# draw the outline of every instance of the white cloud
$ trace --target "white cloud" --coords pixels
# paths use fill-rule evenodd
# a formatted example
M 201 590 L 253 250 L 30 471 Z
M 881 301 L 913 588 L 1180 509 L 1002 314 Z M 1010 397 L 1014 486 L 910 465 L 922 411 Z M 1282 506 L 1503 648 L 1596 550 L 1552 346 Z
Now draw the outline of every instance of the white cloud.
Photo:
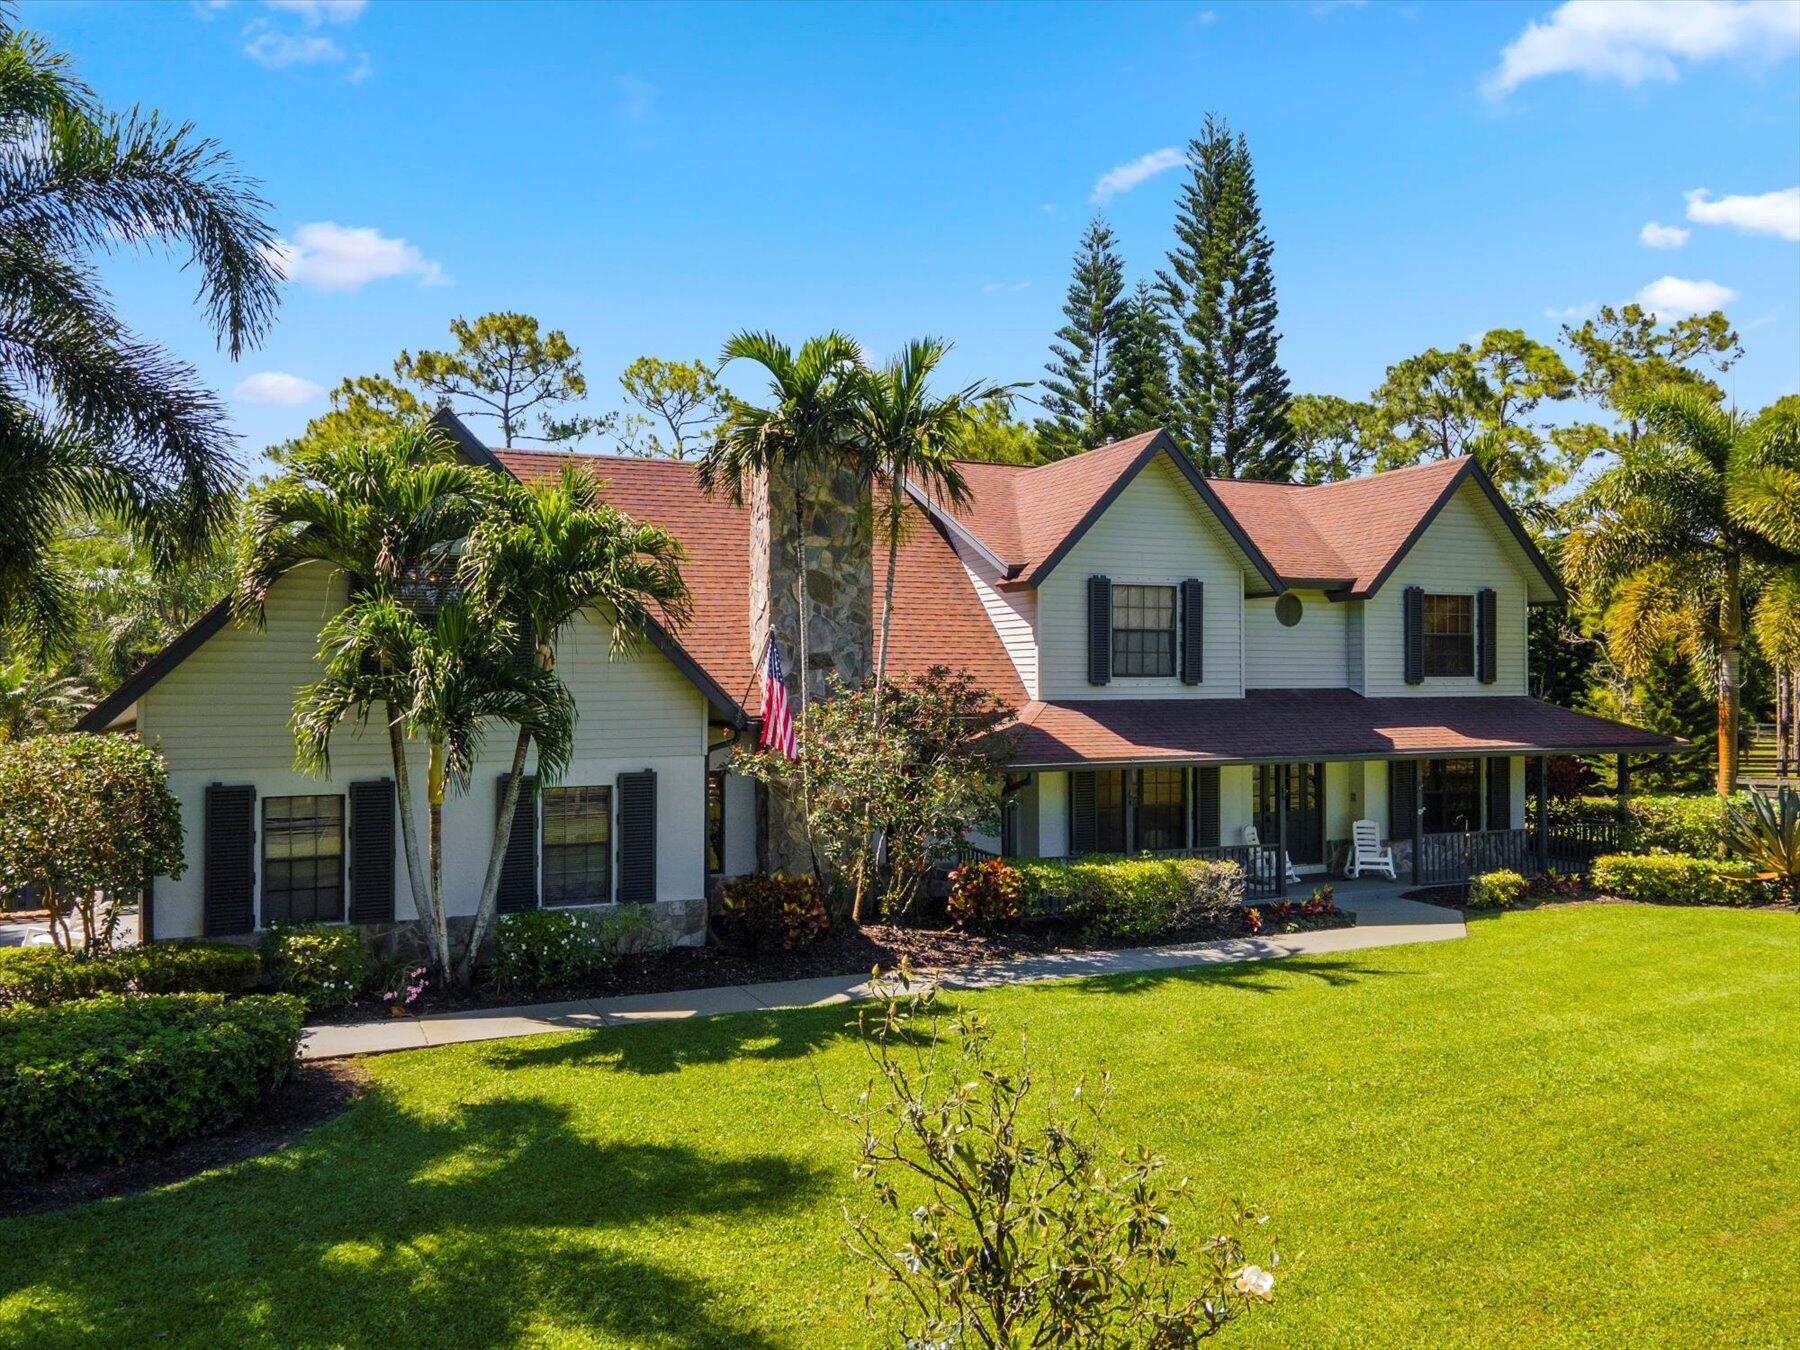
M 1016 282 L 991 282 L 983 284 L 981 288 L 983 293 L 1019 292 L 1029 288 L 1031 283 L 1027 281 L 1018 281 Z
M 1644 286 L 1635 296 L 1636 302 L 1663 319 L 1676 318 L 1703 313 L 1722 308 L 1737 298 L 1737 293 L 1724 285 L 1708 280 L 1692 280 L 1666 275 Z
M 1184 153 L 1177 147 L 1170 146 L 1153 151 L 1131 162 L 1114 167 L 1099 178 L 1092 191 L 1090 201 L 1104 204 L 1118 194 L 1129 191 L 1155 176 L 1184 163 Z
M 290 66 L 342 61 L 345 54 L 336 42 L 327 37 L 315 34 L 297 35 L 278 32 L 261 24 L 252 25 L 254 33 L 244 47 L 245 54 L 264 67 L 278 69 Z
M 438 262 L 425 259 L 418 248 L 402 239 L 386 237 L 373 227 L 346 227 L 328 221 L 303 224 L 294 231 L 293 240 L 278 240 L 272 252 L 287 278 L 327 290 L 354 290 L 374 280 L 415 275 L 423 286 L 447 285 L 451 283 Z
M 1502 96 L 1534 78 L 1571 73 L 1633 85 L 1652 80 L 1672 82 L 1679 77 L 1679 64 L 1736 56 L 1770 60 L 1800 52 L 1800 0 L 1567 0 L 1542 20 L 1533 22 L 1502 50 L 1499 68 L 1490 75 L 1485 86 L 1489 96 Z
M 1800 186 L 1753 196 L 1733 195 L 1713 200 L 1707 189 L 1697 189 L 1686 193 L 1688 219 L 1702 224 L 1729 224 L 1744 232 L 1772 234 L 1790 241 L 1800 241 Z
M 287 372 L 269 371 L 250 376 L 239 383 L 234 392 L 239 402 L 293 406 L 314 401 L 325 392 L 318 384 Z
M 263 0 L 266 8 L 299 16 L 307 26 L 315 27 L 325 23 L 346 23 L 355 21 L 367 7 L 367 0 Z
M 1690 237 L 1691 231 L 1682 227 L 1664 225 L 1654 221 L 1646 223 L 1639 232 L 1639 241 L 1647 247 L 1662 249 L 1678 248 L 1685 244 Z
M 1563 307 L 1548 307 L 1544 312 L 1547 318 L 1562 321 L 1574 321 L 1587 318 L 1597 310 L 1597 302 L 1590 301 Z M 1479 337 L 1474 345 L 1479 345 Z

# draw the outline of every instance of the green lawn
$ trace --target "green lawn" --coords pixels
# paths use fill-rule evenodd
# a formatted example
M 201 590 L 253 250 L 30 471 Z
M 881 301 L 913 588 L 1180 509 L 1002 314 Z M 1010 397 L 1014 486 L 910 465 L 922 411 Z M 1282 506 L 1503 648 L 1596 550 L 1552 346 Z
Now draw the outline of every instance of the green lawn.
M 1025 1026 L 1047 1077 L 1106 1066 L 1116 1075 L 1115 1128 L 1163 1150 L 1206 1196 L 1242 1193 L 1273 1211 L 1287 1247 L 1305 1252 L 1270 1314 L 1227 1333 L 1233 1344 L 1776 1343 L 1800 1330 L 1800 921 L 1788 914 L 1584 905 L 1475 921 L 1469 940 L 1199 972 L 1016 989 L 978 996 L 1000 1022 Z M 376 1059 L 371 1097 L 293 1148 L 152 1194 L 0 1225 L 0 1343 L 266 1343 L 395 1347 L 516 1341 L 559 1344 L 835 1346 L 877 1343 L 879 1327 L 860 1309 L 864 1275 L 840 1250 L 840 1204 L 855 1201 L 845 1140 L 816 1101 L 861 1082 L 862 1062 L 840 1008 L 474 1045 Z

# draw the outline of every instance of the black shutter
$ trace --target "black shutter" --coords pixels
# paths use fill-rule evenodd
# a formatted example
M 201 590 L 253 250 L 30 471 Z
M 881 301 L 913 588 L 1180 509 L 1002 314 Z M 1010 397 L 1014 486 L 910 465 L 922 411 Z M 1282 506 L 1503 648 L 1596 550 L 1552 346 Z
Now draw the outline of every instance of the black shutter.
M 1418 764 L 1413 761 L 1389 761 L 1389 836 L 1391 840 L 1409 840 L 1413 837 L 1417 807 Z
M 1088 577 L 1088 680 L 1090 684 L 1103 685 L 1109 683 L 1111 676 L 1112 587 L 1109 577 L 1098 575 Z
M 229 786 L 216 783 L 206 787 L 204 802 L 203 934 L 209 937 L 248 933 L 254 930 L 255 859 L 254 805 L 257 791 L 252 786 Z
M 1220 825 L 1221 770 L 1214 766 L 1202 766 L 1195 769 L 1194 800 L 1194 846 L 1198 848 L 1211 848 L 1220 846 Z
M 1070 774 L 1070 828 L 1069 851 L 1071 856 L 1092 853 L 1097 850 L 1097 821 L 1095 795 L 1095 773 L 1091 771 L 1075 771 Z
M 647 903 L 656 900 L 657 806 L 656 773 L 645 769 L 637 772 L 619 774 L 617 781 L 618 873 L 617 900 L 622 903 Z
M 537 906 L 537 864 L 538 860 L 536 796 L 536 780 L 534 775 L 523 775 L 520 781 L 519 793 L 502 862 L 497 894 L 497 910 L 502 913 L 529 910 Z M 500 774 L 496 781 L 496 814 L 498 818 L 509 774 Z
M 1181 664 L 1181 679 L 1184 684 L 1197 685 L 1203 681 L 1203 641 L 1204 587 L 1201 581 L 1191 578 L 1183 581 L 1181 591 L 1182 631 Z
M 1421 684 L 1424 677 L 1424 593 L 1421 587 L 1411 586 L 1405 589 L 1403 596 L 1404 633 L 1403 648 L 1404 681 L 1410 685 Z
M 1480 683 L 1495 684 L 1497 677 L 1497 593 L 1489 587 L 1476 591 L 1477 644 L 1477 672 Z
M 352 783 L 349 788 L 349 848 L 350 877 L 349 922 L 357 924 L 390 923 L 394 918 L 395 866 L 395 787 L 391 778 Z
M 1491 830 L 1512 829 L 1512 798 L 1510 776 L 1510 758 L 1494 757 L 1487 760 L 1488 769 L 1487 790 L 1487 828 Z
M 536 656 L 536 643 L 535 626 L 528 613 L 519 619 L 514 656 L 514 663 L 516 671 L 521 674 L 529 674 L 534 667 Z

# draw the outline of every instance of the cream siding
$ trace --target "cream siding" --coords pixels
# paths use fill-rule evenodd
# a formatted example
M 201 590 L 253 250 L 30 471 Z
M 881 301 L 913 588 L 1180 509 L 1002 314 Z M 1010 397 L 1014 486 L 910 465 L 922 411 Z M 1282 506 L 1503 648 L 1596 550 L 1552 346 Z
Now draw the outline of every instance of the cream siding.
M 1364 692 L 1364 601 L 1348 601 L 1340 603 L 1345 612 L 1344 623 L 1346 686 L 1358 692 Z
M 1370 696 L 1523 694 L 1527 692 L 1526 627 L 1527 565 L 1479 487 L 1467 482 L 1451 499 L 1375 595 L 1364 604 L 1364 692 Z M 1403 594 L 1409 585 L 1420 585 L 1430 594 L 1472 594 L 1485 587 L 1495 589 L 1497 602 L 1497 681 L 1486 685 L 1474 677 L 1428 677 L 1419 685 L 1405 684 L 1403 660 Z
M 1053 570 L 1037 592 L 1040 697 L 1047 700 L 1157 697 L 1233 698 L 1242 695 L 1242 619 L 1245 562 L 1221 524 L 1175 468 L 1160 455 L 1144 468 Z M 1087 681 L 1087 577 L 1103 574 L 1120 583 L 1178 584 L 1185 578 L 1198 578 L 1205 586 L 1203 683 L 1191 687 L 1176 679 L 1115 679 L 1101 687 Z
M 1249 597 L 1244 600 L 1244 684 L 1246 688 L 1287 688 L 1344 687 L 1348 682 L 1346 651 L 1346 604 L 1330 602 L 1321 591 L 1294 592 L 1302 606 L 1301 620 L 1291 628 L 1282 626 L 1275 615 L 1275 597 Z
M 211 638 L 144 696 L 139 705 L 139 734 L 165 756 L 186 827 L 186 873 L 179 879 L 156 879 L 156 934 L 164 939 L 201 933 L 205 787 L 214 782 L 255 786 L 259 834 L 263 800 L 271 796 L 345 793 L 352 782 L 393 776 L 388 742 L 379 725 L 344 727 L 334 736 L 329 774 L 315 776 L 296 772 L 288 722 L 297 688 L 316 677 L 317 630 L 343 598 L 343 585 L 322 567 L 307 567 L 286 578 L 272 592 L 264 629 L 230 626 Z M 583 620 L 561 642 L 559 669 L 575 694 L 579 715 L 573 758 L 563 786 L 615 786 L 618 774 L 647 768 L 657 772 L 657 892 L 659 900 L 691 900 L 703 897 L 707 709 L 697 690 L 653 647 L 618 662 L 606 661 L 604 634 Z M 494 728 L 463 792 L 446 797 L 443 836 L 446 901 L 452 915 L 473 914 L 492 842 L 500 775 L 510 767 L 513 736 L 509 728 Z M 425 750 L 415 743 L 408 759 L 422 850 L 425 832 Z M 416 915 L 397 837 L 395 915 L 401 921 Z M 260 836 L 256 848 L 259 889 L 262 869 Z
M 1001 574 L 993 564 L 967 545 L 957 541 L 956 551 L 987 616 L 1016 670 L 1029 698 L 1038 698 L 1038 650 L 1035 623 L 1037 604 L 1037 592 L 1026 586 L 1001 587 Z

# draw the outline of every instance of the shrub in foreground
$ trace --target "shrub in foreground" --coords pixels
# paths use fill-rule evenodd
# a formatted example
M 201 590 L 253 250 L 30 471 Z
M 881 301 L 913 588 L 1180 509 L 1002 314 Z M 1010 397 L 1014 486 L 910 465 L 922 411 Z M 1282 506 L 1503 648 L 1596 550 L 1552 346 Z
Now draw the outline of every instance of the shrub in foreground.
M 996 857 L 977 863 L 963 862 L 950 872 L 951 888 L 947 905 L 949 917 L 955 926 L 980 931 L 996 931 L 1011 927 L 1023 913 L 1024 882 L 1019 870 Z
M 240 1118 L 292 1074 L 303 1019 L 300 1001 L 285 997 L 255 996 L 229 1001 L 217 995 L 159 995 L 78 1000 L 43 1008 L 20 1008 L 0 1016 L 0 1173 L 27 1174 L 125 1158 L 135 1152 L 220 1128 Z
M 890 1295 L 901 1343 L 911 1346 L 1191 1346 L 1272 1297 L 1279 1257 L 1271 1240 L 1254 1261 L 1248 1247 L 1264 1220 L 1239 1204 L 1196 1241 L 1184 1242 L 1179 1222 L 1188 1183 L 1168 1183 L 1165 1159 L 1141 1147 L 1125 1148 L 1110 1139 L 1104 1114 L 1110 1083 L 1039 1107 L 1031 1063 L 995 1053 L 992 1028 L 975 1013 L 940 1020 L 930 990 L 915 993 L 901 970 L 898 991 L 880 1014 L 858 1018 L 873 1068 L 873 1084 L 854 1104 L 834 1111 L 851 1132 L 857 1157 L 856 1176 L 871 1187 L 871 1209 L 848 1215 L 850 1249 L 875 1270 Z
M 829 921 L 820 886 L 813 876 L 794 877 L 777 874 L 758 874 L 737 879 L 729 884 L 722 903 L 726 927 L 735 940 L 758 951 L 791 950 L 811 942 L 827 929 Z
M 1470 910 L 1497 910 L 1511 908 L 1521 903 L 1528 895 L 1530 884 L 1522 874 L 1509 869 L 1501 869 L 1476 875 L 1470 880 L 1466 905 Z
M 264 934 L 259 947 L 269 979 L 278 991 L 299 997 L 311 1012 L 343 1007 L 356 998 L 363 988 L 369 972 L 369 952 L 360 935 L 352 928 L 323 924 L 276 925 Z
M 590 981 L 616 968 L 626 956 L 651 950 L 656 942 L 654 922 L 646 907 L 623 904 L 602 910 L 536 910 L 504 915 L 495 926 L 495 958 L 490 978 L 504 987 L 538 989 L 562 987 Z
M 1737 868 L 1721 860 L 1674 854 L 1611 854 L 1596 858 L 1591 869 L 1591 882 L 1596 892 L 1647 902 L 1729 905 L 1748 904 L 1756 897 L 1754 885 L 1736 874 Z
M 1745 793 L 1727 799 L 1709 793 L 1689 795 L 1665 794 L 1627 797 L 1625 847 L 1635 851 L 1664 851 L 1708 857 L 1718 854 L 1723 845 L 1728 805 L 1743 805 L 1748 799 Z M 1616 797 L 1585 797 L 1552 806 L 1552 820 L 1616 821 L 1620 816 Z
M 1025 900 L 1029 912 L 1059 914 L 1079 926 L 1087 939 L 1101 941 L 1134 941 L 1219 923 L 1243 900 L 1243 871 L 1228 861 L 1187 858 L 1121 858 L 1089 857 L 1071 861 L 1023 861 L 1016 864 L 1024 882 Z
M 255 950 L 234 944 L 183 941 L 158 943 L 90 956 L 49 947 L 0 949 L 0 1006 L 40 1006 L 109 994 L 240 993 L 257 983 L 263 970 Z
M 1746 804 L 1731 803 L 1726 810 L 1725 841 L 1740 876 L 1771 887 L 1776 894 L 1790 900 L 1800 899 L 1800 791 L 1784 787 L 1774 796 L 1756 795 Z

